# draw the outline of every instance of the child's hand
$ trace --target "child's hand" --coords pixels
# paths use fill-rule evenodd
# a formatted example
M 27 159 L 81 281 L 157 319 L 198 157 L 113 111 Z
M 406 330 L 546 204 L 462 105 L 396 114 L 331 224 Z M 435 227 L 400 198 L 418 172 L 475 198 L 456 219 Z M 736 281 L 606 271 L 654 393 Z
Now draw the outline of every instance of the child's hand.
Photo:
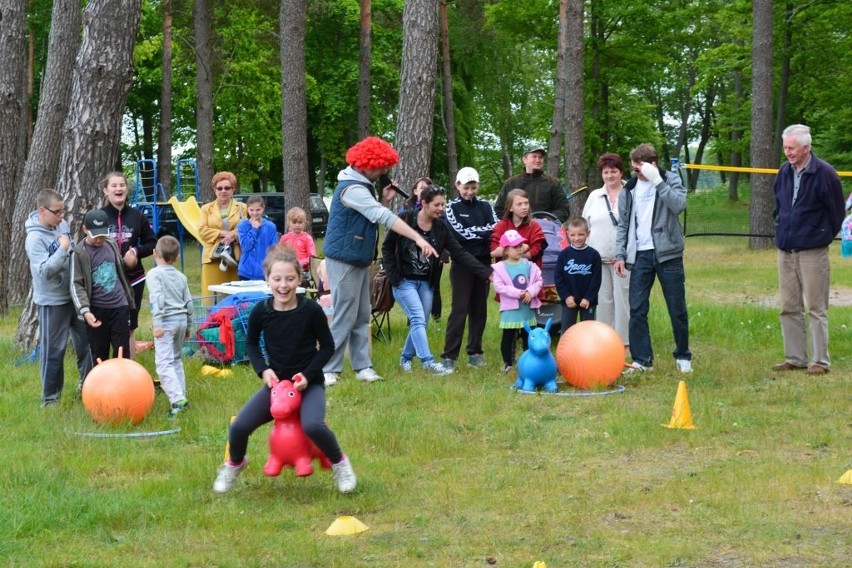
M 185 339 L 190 339 L 191 335 L 191 331 L 188 327 L 185 332 L 184 340 Z
M 293 381 L 294 387 L 297 391 L 303 391 L 308 386 L 308 382 L 306 377 L 302 373 L 298 373 L 292 377 Z
M 579 306 L 582 309 L 588 309 L 590 305 L 589 301 L 586 299 L 584 299 L 580 301 Z
M 529 292 L 525 290 L 521 293 L 519 300 L 525 304 L 529 304 L 531 302 L 532 298 Z
M 261 376 L 268 388 L 273 388 L 279 381 L 276 373 L 271 369 L 266 369 Z
M 71 240 L 69 238 L 66 234 L 63 234 L 58 237 L 58 241 L 59 245 L 62 249 L 66 251 L 70 248 L 71 244 Z
M 263 219 L 250 219 L 250 223 L 253 228 L 258 228 L 262 225 Z
M 566 299 L 566 303 L 567 307 L 574 309 L 578 307 L 574 297 L 570 296 Z
M 128 268 L 133 268 L 138 264 L 138 260 L 137 256 L 136 251 L 132 246 L 124 255 L 124 262 Z
M 163 337 L 164 333 L 164 332 L 163 328 L 159 327 L 154 327 L 152 331 L 155 338 L 159 338 Z
M 84 318 L 86 322 L 90 327 L 95 328 L 100 327 L 102 324 L 94 315 L 91 311 L 84 313 Z

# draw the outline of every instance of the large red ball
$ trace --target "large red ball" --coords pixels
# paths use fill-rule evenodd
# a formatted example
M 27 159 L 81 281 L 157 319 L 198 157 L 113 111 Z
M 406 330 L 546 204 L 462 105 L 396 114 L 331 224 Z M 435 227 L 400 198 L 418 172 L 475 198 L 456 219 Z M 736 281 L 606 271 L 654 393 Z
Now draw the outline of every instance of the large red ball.
M 571 326 L 561 337 L 557 347 L 556 358 L 559 371 L 570 385 L 587 390 L 612 384 L 622 372 L 624 365 L 624 348 L 622 340 L 616 331 L 608 325 L 598 321 L 584 321 Z
M 143 366 L 130 359 L 117 358 L 104 361 L 96 365 L 86 377 L 82 390 L 82 401 L 84 406 L 94 420 L 101 423 L 119 424 L 123 422 L 138 423 L 144 418 L 154 404 L 155 392 L 151 376 Z

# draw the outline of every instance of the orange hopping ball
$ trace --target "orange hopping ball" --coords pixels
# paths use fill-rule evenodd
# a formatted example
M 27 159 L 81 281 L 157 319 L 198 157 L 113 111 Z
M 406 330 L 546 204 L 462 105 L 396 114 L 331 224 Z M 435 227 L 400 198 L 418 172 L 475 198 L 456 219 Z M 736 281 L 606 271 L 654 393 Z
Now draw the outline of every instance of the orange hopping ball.
M 151 376 L 142 365 L 130 359 L 114 358 L 98 363 L 85 378 L 82 390 L 82 402 L 87 411 L 96 422 L 116 425 L 125 422 L 136 424 L 143 420 L 154 404 L 155 392 Z
M 617 332 L 607 324 L 596 321 L 584 321 L 571 326 L 561 337 L 557 347 L 556 355 L 557 367 L 562 375 L 571 386 L 586 390 L 607 386 L 614 383 L 624 368 L 624 347 L 621 339 Z

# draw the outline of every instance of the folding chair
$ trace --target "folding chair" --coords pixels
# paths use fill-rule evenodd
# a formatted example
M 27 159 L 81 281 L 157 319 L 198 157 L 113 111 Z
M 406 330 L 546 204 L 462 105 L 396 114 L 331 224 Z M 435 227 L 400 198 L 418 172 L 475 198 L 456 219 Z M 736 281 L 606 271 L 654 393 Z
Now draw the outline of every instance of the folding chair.
M 321 296 L 330 293 L 327 282 L 323 282 L 320 277 L 319 270 L 319 266 L 323 259 L 320 257 L 312 256 L 310 259 L 309 266 L 310 284 L 306 289 L 306 294 L 313 299 L 317 299 Z

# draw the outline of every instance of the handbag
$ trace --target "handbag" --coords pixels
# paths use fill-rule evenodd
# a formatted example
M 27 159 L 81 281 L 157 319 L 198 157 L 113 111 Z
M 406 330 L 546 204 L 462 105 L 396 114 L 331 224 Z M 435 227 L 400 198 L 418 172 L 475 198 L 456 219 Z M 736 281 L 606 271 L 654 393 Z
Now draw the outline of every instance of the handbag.
M 394 304 L 394 299 L 390 280 L 387 275 L 386 271 L 382 268 L 374 275 L 371 284 L 371 306 L 373 312 L 386 312 L 391 310 Z

